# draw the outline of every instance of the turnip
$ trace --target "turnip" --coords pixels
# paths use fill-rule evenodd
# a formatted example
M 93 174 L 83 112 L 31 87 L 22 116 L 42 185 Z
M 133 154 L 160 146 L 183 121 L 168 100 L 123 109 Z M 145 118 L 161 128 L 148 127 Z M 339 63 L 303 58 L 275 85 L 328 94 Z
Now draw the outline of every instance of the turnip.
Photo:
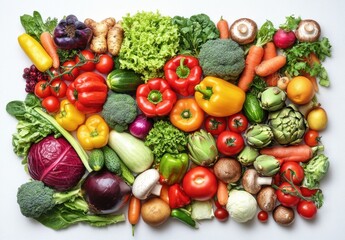
M 292 15 L 293 16 L 286 17 L 286 21 L 285 23 L 280 25 L 278 30 L 276 32 L 273 37 L 273 41 L 275 45 L 279 48 L 284 49 L 291 47 L 295 42 L 296 41 L 296 37 L 294 31 L 297 27 L 301 19 L 300 17 L 296 18 Z

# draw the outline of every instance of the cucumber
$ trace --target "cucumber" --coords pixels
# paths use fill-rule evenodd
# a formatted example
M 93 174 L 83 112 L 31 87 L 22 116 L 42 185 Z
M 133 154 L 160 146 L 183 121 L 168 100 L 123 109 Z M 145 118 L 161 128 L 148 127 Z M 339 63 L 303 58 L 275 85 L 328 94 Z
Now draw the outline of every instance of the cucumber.
M 136 91 L 136 89 L 140 84 L 144 83 L 140 75 L 131 70 L 120 69 L 116 69 L 111 72 L 107 75 L 107 79 L 106 81 L 109 88 L 110 89 L 115 92 L 122 92 L 120 93 L 128 92 L 132 92 Z
M 89 160 L 89 164 L 92 170 L 97 171 L 101 170 L 103 167 L 105 162 L 105 158 L 102 150 L 100 149 L 93 149 L 90 154 Z
M 115 151 L 108 146 L 104 146 L 102 149 L 104 156 L 105 162 L 105 166 L 109 171 L 114 173 L 120 176 L 122 175 L 122 173 L 120 161 L 121 161 Z
M 247 117 L 249 122 L 254 123 L 261 123 L 265 121 L 267 117 L 267 111 L 261 108 L 260 103 L 258 99 L 255 94 L 249 93 L 248 93 L 247 92 L 245 101 L 243 105 L 243 112 L 246 117 Z
M 126 182 L 130 185 L 132 185 L 135 179 L 134 176 L 127 166 L 122 161 L 117 154 L 112 148 L 108 146 L 104 146 L 102 149 L 103 152 L 105 157 L 105 166 L 109 171 L 114 173 L 120 176 Z

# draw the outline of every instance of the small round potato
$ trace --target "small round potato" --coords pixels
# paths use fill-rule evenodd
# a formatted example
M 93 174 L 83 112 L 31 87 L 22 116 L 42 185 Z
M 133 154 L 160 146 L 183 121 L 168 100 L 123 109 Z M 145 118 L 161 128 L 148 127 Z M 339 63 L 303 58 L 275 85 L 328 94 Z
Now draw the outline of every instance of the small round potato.
M 164 223 L 170 216 L 171 210 L 168 204 L 163 200 L 157 197 L 154 197 L 143 203 L 141 210 L 141 214 L 142 218 L 145 222 L 151 226 L 158 226 Z

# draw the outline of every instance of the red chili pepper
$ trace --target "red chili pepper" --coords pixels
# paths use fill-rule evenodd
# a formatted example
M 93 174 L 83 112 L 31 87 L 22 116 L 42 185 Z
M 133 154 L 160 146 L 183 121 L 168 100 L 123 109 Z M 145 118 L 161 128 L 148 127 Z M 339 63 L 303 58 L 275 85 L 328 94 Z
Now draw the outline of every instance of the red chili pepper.
M 186 96 L 193 95 L 195 91 L 194 88 L 201 80 L 202 74 L 202 70 L 200 66 L 197 58 L 190 56 L 178 55 L 167 62 L 164 67 L 165 77 L 172 89 L 182 96 Z
M 170 186 L 168 191 L 169 201 L 170 208 L 174 209 L 183 207 L 189 204 L 191 201 L 190 197 L 184 192 L 181 186 L 177 183 L 171 186 Z
M 155 79 L 150 79 L 147 83 L 139 85 L 136 92 L 136 98 L 138 106 L 143 113 L 148 117 L 165 116 L 169 114 L 173 106 L 177 100 L 177 96 L 175 92 L 171 89 L 167 81 L 163 79 L 159 78 L 153 78 Z
M 69 86 L 66 93 L 66 96 L 69 101 L 75 105 L 78 110 L 86 114 L 100 112 L 107 98 L 108 88 L 102 75 L 92 72 L 85 72 L 77 77 Z

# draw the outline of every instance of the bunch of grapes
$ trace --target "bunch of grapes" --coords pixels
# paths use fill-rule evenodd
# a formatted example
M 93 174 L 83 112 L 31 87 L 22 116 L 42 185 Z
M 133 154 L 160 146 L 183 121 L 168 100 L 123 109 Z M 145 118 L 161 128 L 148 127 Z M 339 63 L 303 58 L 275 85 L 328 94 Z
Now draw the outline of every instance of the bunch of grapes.
M 31 66 L 24 69 L 23 78 L 25 79 L 26 83 L 25 91 L 28 93 L 33 93 L 34 91 L 35 86 L 37 82 L 43 80 L 47 80 L 48 78 L 47 74 L 44 73 L 39 71 L 34 65 L 31 65 Z

